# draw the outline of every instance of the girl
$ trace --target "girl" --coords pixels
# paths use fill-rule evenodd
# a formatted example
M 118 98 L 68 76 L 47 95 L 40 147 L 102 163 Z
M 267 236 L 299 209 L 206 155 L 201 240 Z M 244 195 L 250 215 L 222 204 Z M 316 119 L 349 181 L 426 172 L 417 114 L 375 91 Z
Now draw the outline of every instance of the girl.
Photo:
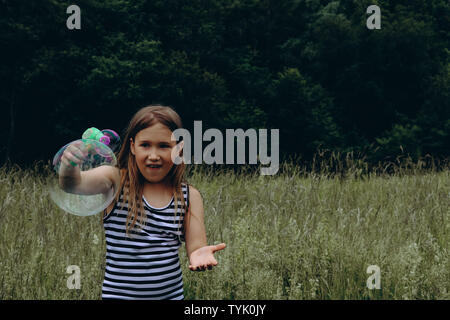
M 60 186 L 71 193 L 86 194 L 107 193 L 114 185 L 114 181 L 120 180 L 120 190 L 114 200 L 105 211 L 102 217 L 107 245 L 105 274 L 102 289 L 102 299 L 184 299 L 182 276 L 178 253 L 182 241 L 184 240 L 189 261 L 189 269 L 193 271 L 204 271 L 218 264 L 214 257 L 214 252 L 224 249 L 226 244 L 207 246 L 204 222 L 204 212 L 202 198 L 198 190 L 186 183 L 185 176 L 185 163 L 175 165 L 172 160 L 172 153 L 182 157 L 182 142 L 178 145 L 171 140 L 172 132 L 183 125 L 179 116 L 172 108 L 158 105 L 153 105 L 141 109 L 134 115 L 127 128 L 123 144 L 118 155 L 118 169 L 110 166 L 103 166 L 87 171 L 81 172 L 76 164 L 80 164 L 83 156 L 82 146 L 70 145 L 63 154 L 60 175 Z

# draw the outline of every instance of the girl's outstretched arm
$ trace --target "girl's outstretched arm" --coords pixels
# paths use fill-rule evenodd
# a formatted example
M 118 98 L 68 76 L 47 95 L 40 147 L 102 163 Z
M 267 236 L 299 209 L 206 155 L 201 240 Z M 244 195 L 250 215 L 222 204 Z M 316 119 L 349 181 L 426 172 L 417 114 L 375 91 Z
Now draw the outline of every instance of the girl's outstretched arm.
M 190 264 L 189 269 L 193 271 L 202 271 L 208 269 L 210 269 L 218 264 L 217 260 L 214 257 L 214 253 L 227 247 L 224 243 L 208 246 L 206 239 L 206 234 L 204 222 L 204 214 L 203 201 L 199 191 L 191 186 L 189 186 L 190 204 L 188 214 L 186 215 L 185 226 L 185 241 L 186 249 Z

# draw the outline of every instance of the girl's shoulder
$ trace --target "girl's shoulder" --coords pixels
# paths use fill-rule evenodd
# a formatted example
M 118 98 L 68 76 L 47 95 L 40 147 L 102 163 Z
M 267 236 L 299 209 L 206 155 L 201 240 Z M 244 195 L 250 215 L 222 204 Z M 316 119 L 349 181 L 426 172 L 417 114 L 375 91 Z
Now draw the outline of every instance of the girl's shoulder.
M 188 194 L 191 194 L 192 192 L 197 193 L 195 192 L 199 192 L 198 189 L 197 189 L 191 184 L 186 181 L 184 181 L 180 184 L 182 184 L 182 188 L 186 188 L 184 189 L 187 190 Z
M 191 202 L 195 202 L 202 201 L 202 197 L 200 191 L 192 185 L 187 183 L 186 183 L 188 186 L 187 191 L 187 195 L 190 203 Z
M 188 203 L 189 205 L 192 201 L 195 203 L 199 201 L 202 201 L 202 197 L 200 191 L 191 184 L 186 181 L 181 182 L 183 193 L 185 189 L 186 191 L 186 195 Z

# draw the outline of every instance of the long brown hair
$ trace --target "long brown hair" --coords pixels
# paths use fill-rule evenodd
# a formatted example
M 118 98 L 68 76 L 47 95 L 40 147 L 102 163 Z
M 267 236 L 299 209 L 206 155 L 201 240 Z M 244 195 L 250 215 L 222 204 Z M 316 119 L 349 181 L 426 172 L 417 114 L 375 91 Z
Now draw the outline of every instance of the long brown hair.
M 172 132 L 178 128 L 182 128 L 182 122 L 180 117 L 171 107 L 159 105 L 150 105 L 140 109 L 132 118 L 125 132 L 123 143 L 117 157 L 118 166 L 121 178 L 119 190 L 123 191 L 122 209 L 127 200 L 129 209 L 126 222 L 126 235 L 138 224 L 141 229 L 146 224 L 145 217 L 146 217 L 142 198 L 145 179 L 139 171 L 135 158 L 131 152 L 130 145 L 130 137 L 134 141 L 137 134 L 142 130 L 159 123 L 169 128 Z M 178 215 L 178 200 L 181 199 L 182 207 L 187 214 L 186 204 L 181 189 L 181 183 L 187 183 L 185 176 L 185 164 L 183 162 L 177 165 L 175 163 L 168 174 L 174 196 L 175 212 L 174 219 L 177 215 L 181 216 L 181 211 Z M 122 192 L 118 192 L 115 202 L 117 202 Z

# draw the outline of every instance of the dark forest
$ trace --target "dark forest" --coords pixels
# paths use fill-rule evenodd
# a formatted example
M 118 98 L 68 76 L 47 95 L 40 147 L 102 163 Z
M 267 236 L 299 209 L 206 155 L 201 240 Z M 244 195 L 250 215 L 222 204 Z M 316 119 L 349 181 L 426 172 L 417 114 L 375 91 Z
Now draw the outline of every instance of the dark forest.
M 0 163 L 9 162 L 25 165 L 41 160 L 47 161 L 65 144 L 80 137 L 87 127 L 110 128 L 122 133 L 130 118 L 140 107 L 155 103 L 172 106 L 181 116 L 185 128 L 191 130 L 195 120 L 203 120 L 203 128 L 257 128 L 278 128 L 280 132 L 280 158 L 298 156 L 310 160 L 319 149 L 360 153 L 370 162 L 387 161 L 403 154 L 415 159 L 429 155 L 438 159 L 448 158 L 450 148 L 450 3 L 445 0 L 371 0 L 326 1 L 320 0 L 234 0 L 151 1 L 137 0 L 79 0 L 75 3 L 80 9 L 81 28 L 70 30 L 66 24 L 70 16 L 66 11 L 71 2 L 54 0 L 18 1 L 2 0 L 0 4 L 0 32 L 1 62 L 0 66 L 1 152 Z M 373 3 L 381 9 L 381 29 L 370 29 L 365 25 L 370 15 L 365 11 Z

